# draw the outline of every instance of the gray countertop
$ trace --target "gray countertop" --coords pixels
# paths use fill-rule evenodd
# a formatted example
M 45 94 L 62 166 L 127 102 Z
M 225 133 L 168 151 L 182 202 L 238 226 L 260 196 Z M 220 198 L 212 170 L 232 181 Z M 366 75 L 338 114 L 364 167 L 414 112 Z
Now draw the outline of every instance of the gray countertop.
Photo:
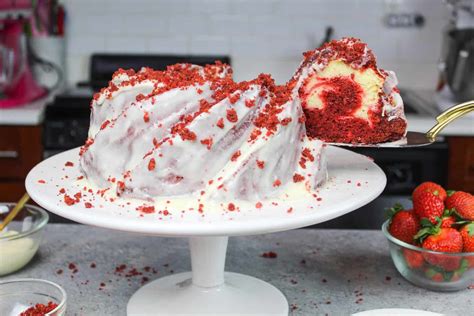
M 330 230 L 319 230 L 301 229 L 286 232 L 255 236 L 230 238 L 227 254 L 226 270 L 251 275 L 269 282 L 277 287 L 286 295 L 295 315 L 346 315 L 355 312 L 378 308 L 402 307 L 428 310 L 453 315 L 469 315 L 474 309 L 474 290 L 446 293 L 431 292 L 414 286 L 403 279 L 396 271 L 389 255 L 387 242 L 380 231 Z M 171 274 L 190 270 L 190 263 L 187 240 L 183 238 L 164 238 L 136 235 L 74 224 L 49 224 L 46 228 L 44 240 L 38 253 L 31 263 L 22 270 L 1 280 L 27 277 L 48 279 L 62 285 L 68 294 L 68 315 L 125 315 L 128 299 L 143 283 Z M 278 258 L 262 258 L 262 252 L 275 251 Z M 116 267 L 126 264 L 126 270 L 117 272 Z

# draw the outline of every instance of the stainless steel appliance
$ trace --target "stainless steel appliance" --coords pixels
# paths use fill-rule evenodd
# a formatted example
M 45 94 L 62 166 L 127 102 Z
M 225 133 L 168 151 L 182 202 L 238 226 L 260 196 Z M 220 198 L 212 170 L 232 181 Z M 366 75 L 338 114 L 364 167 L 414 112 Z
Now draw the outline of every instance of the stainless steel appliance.
M 449 90 L 453 103 L 466 101 L 474 99 L 474 1 L 470 0 L 445 0 L 451 14 L 450 21 L 444 32 L 442 52 L 440 67 L 442 74 L 442 79 L 438 88 L 441 89 L 446 82 L 449 87 Z
M 451 90 L 458 101 L 466 101 L 474 98 L 474 28 L 472 29 L 451 30 L 448 34 L 448 52 L 445 63 L 446 63 L 446 78 Z

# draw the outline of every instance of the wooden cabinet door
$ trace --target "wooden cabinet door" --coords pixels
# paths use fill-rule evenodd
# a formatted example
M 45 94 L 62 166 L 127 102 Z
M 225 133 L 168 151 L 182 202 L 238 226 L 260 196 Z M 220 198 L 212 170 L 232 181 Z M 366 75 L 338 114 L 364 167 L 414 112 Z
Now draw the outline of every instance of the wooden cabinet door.
M 42 160 L 43 151 L 42 144 L 41 126 L 0 126 L 0 179 L 24 179 L 28 173 L 36 164 Z
M 41 161 L 43 156 L 42 137 L 42 128 L 39 126 L 0 126 L 0 202 L 13 202 L 18 200 L 25 192 L 24 182 L 27 174 L 35 165 Z
M 474 194 L 474 137 L 448 137 L 449 151 L 448 181 L 448 187 L 449 189 L 466 191 Z

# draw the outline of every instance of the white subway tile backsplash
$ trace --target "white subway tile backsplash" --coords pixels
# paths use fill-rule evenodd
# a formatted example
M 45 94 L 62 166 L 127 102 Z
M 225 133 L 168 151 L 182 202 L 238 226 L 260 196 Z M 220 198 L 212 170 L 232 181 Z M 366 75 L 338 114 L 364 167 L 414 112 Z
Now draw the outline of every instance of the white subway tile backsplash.
M 189 5 L 189 12 L 194 15 L 205 13 L 218 14 L 230 14 L 230 4 L 231 0 L 190 0 Z
M 158 15 L 154 16 L 145 16 L 145 17 L 141 14 L 131 14 L 124 17 L 123 21 L 124 25 L 124 34 L 131 35 L 143 35 L 145 34 L 150 36 L 161 35 L 165 35 L 169 34 L 169 26 L 167 17 Z
M 442 31 L 447 22 L 448 14 L 442 0 L 64 0 L 67 12 L 67 45 L 69 81 L 73 82 L 86 79 L 88 66 L 87 61 L 92 52 L 186 54 L 231 54 L 236 78 L 251 79 L 246 74 L 256 74 L 261 71 L 271 72 L 280 82 L 286 81 L 300 61 L 302 52 L 314 48 L 320 44 L 327 26 L 335 28 L 334 37 L 351 36 L 359 37 L 366 41 L 376 54 L 382 67 L 398 71 L 400 79 L 407 85 L 431 87 L 436 76 L 436 66 L 440 50 Z M 422 29 L 388 28 L 383 24 L 383 16 L 392 12 L 421 13 L 427 18 L 425 25 Z
M 190 54 L 206 54 L 210 55 L 219 54 L 229 54 L 231 50 L 231 44 L 230 37 L 218 36 L 198 36 L 191 38 L 190 45 Z
M 123 19 L 117 16 L 104 14 L 96 14 L 98 13 L 91 14 L 87 13 L 87 14 L 76 15 L 70 14 L 66 21 L 67 33 L 73 40 L 76 35 L 101 35 L 106 36 L 110 34 L 122 34 L 124 31 L 124 26 Z
M 210 30 L 209 15 L 196 15 L 198 16 L 178 14 L 169 16 L 169 35 L 191 35 L 195 36 L 208 35 L 210 34 Z
M 210 33 L 214 35 L 228 36 L 241 35 L 245 36 L 254 33 L 253 25 L 250 24 L 250 20 L 248 15 L 227 15 L 213 14 L 209 21 L 209 25 Z
M 168 36 L 166 37 L 154 37 L 148 40 L 148 49 L 149 53 L 154 54 L 178 54 L 180 55 L 189 54 L 190 42 L 189 38 L 185 37 L 172 37 Z
M 148 38 L 144 37 L 130 36 L 110 36 L 105 39 L 105 52 L 112 53 L 146 53 L 148 50 Z
M 67 39 L 66 44 L 66 51 L 67 55 L 73 55 L 90 54 L 96 52 L 105 51 L 105 41 L 104 37 L 98 36 L 87 36 L 89 35 L 81 36 L 78 35 L 72 39 L 71 38 Z
M 274 13 L 276 4 L 278 3 L 278 0 L 257 0 L 259 1 L 251 0 L 234 0 L 230 2 L 230 9 L 231 13 L 236 14 L 247 14 L 253 16 L 266 15 Z

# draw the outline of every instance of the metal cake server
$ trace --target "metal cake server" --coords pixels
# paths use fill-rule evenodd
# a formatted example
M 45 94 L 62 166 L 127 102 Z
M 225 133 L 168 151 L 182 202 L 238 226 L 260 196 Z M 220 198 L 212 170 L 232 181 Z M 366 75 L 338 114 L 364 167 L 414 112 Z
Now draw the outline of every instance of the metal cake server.
M 397 141 L 377 144 L 359 144 L 337 143 L 328 143 L 332 145 L 351 147 L 369 147 L 392 148 L 396 148 L 417 147 L 429 145 L 435 142 L 438 134 L 449 124 L 456 119 L 461 117 L 474 110 L 474 99 L 454 106 L 448 109 L 436 117 L 437 123 L 426 133 L 408 131 L 405 138 Z

